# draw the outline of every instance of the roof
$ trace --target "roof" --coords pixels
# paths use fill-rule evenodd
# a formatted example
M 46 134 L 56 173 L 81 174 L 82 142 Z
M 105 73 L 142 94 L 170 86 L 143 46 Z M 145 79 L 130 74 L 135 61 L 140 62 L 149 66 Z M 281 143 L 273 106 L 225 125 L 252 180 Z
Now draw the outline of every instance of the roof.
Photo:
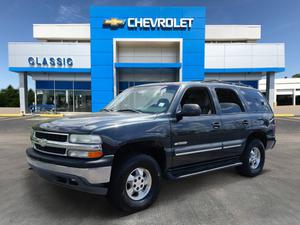
M 172 82 L 154 83 L 148 84 L 138 85 L 138 87 L 154 86 L 172 85 L 179 86 L 192 86 L 196 84 L 201 84 L 201 86 L 232 86 L 239 87 L 255 89 L 251 86 L 249 86 L 244 84 L 236 83 L 221 81 L 189 81 L 187 82 Z M 136 85 L 135 87 L 137 87 Z

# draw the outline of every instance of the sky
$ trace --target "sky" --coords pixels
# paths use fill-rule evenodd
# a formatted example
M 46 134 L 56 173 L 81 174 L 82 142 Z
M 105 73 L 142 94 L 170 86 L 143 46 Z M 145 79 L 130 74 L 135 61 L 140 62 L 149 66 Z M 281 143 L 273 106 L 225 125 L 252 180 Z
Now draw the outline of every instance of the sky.
M 32 24 L 37 23 L 89 23 L 89 9 L 90 5 L 117 6 L 202 6 L 206 7 L 206 24 L 255 24 L 262 25 L 262 38 L 259 42 L 285 43 L 286 58 L 286 68 L 285 72 L 278 74 L 277 77 L 292 76 L 293 74 L 300 73 L 300 19 L 299 14 L 300 4 L 300 0 L 199 0 L 99 0 L 0 0 L 0 89 L 6 87 L 10 84 L 18 89 L 18 75 L 8 71 L 8 52 L 7 48 L 8 42 L 30 42 L 35 40 L 32 37 Z M 34 83 L 30 79 L 28 87 L 34 87 Z

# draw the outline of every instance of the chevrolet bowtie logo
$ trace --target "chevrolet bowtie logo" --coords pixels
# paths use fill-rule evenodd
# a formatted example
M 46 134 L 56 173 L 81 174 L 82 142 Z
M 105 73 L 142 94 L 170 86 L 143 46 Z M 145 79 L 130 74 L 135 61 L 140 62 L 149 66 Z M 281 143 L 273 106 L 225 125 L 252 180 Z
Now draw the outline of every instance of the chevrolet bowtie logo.
M 124 26 L 125 24 L 125 20 L 121 20 L 116 18 L 110 18 L 112 19 L 108 19 L 104 20 L 103 25 L 108 26 L 115 27 L 113 28 Z

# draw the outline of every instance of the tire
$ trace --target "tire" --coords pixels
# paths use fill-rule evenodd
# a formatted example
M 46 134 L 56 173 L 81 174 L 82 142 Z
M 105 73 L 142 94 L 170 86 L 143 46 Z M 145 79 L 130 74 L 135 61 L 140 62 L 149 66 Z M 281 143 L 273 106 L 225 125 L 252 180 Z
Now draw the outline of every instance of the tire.
M 132 213 L 138 211 L 148 208 L 156 199 L 158 195 L 160 190 L 161 180 L 161 173 L 160 168 L 157 162 L 150 156 L 143 154 L 136 154 L 134 155 L 130 155 L 121 162 L 123 163 L 113 170 L 111 181 L 109 186 L 108 197 L 113 205 L 123 211 L 128 213 Z
M 242 165 L 237 167 L 237 170 L 241 175 L 249 177 L 254 177 L 258 175 L 262 172 L 264 166 L 265 158 L 265 147 L 262 142 L 258 139 L 252 139 L 247 145 L 241 157 L 241 162 L 243 163 Z

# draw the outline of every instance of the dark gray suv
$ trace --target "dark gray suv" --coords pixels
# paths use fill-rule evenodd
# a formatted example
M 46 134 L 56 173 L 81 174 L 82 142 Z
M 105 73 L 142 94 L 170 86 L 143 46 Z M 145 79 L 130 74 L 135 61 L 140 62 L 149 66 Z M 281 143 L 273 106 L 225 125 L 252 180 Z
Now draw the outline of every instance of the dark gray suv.
M 188 82 L 186 83 L 163 83 L 138 86 L 126 90 L 119 95 L 106 107 L 100 112 L 78 117 L 70 117 L 43 123 L 33 127 L 31 138 L 33 147 L 26 150 L 29 165 L 41 176 L 52 182 L 66 187 L 97 194 L 106 194 L 114 205 L 127 212 L 132 212 L 144 209 L 152 204 L 158 195 L 162 177 L 169 179 L 179 179 L 224 168 L 235 167 L 239 173 L 246 176 L 253 177 L 261 173 L 265 159 L 265 150 L 273 148 L 275 141 L 275 125 L 273 112 L 264 97 L 258 90 L 248 87 L 216 82 Z

